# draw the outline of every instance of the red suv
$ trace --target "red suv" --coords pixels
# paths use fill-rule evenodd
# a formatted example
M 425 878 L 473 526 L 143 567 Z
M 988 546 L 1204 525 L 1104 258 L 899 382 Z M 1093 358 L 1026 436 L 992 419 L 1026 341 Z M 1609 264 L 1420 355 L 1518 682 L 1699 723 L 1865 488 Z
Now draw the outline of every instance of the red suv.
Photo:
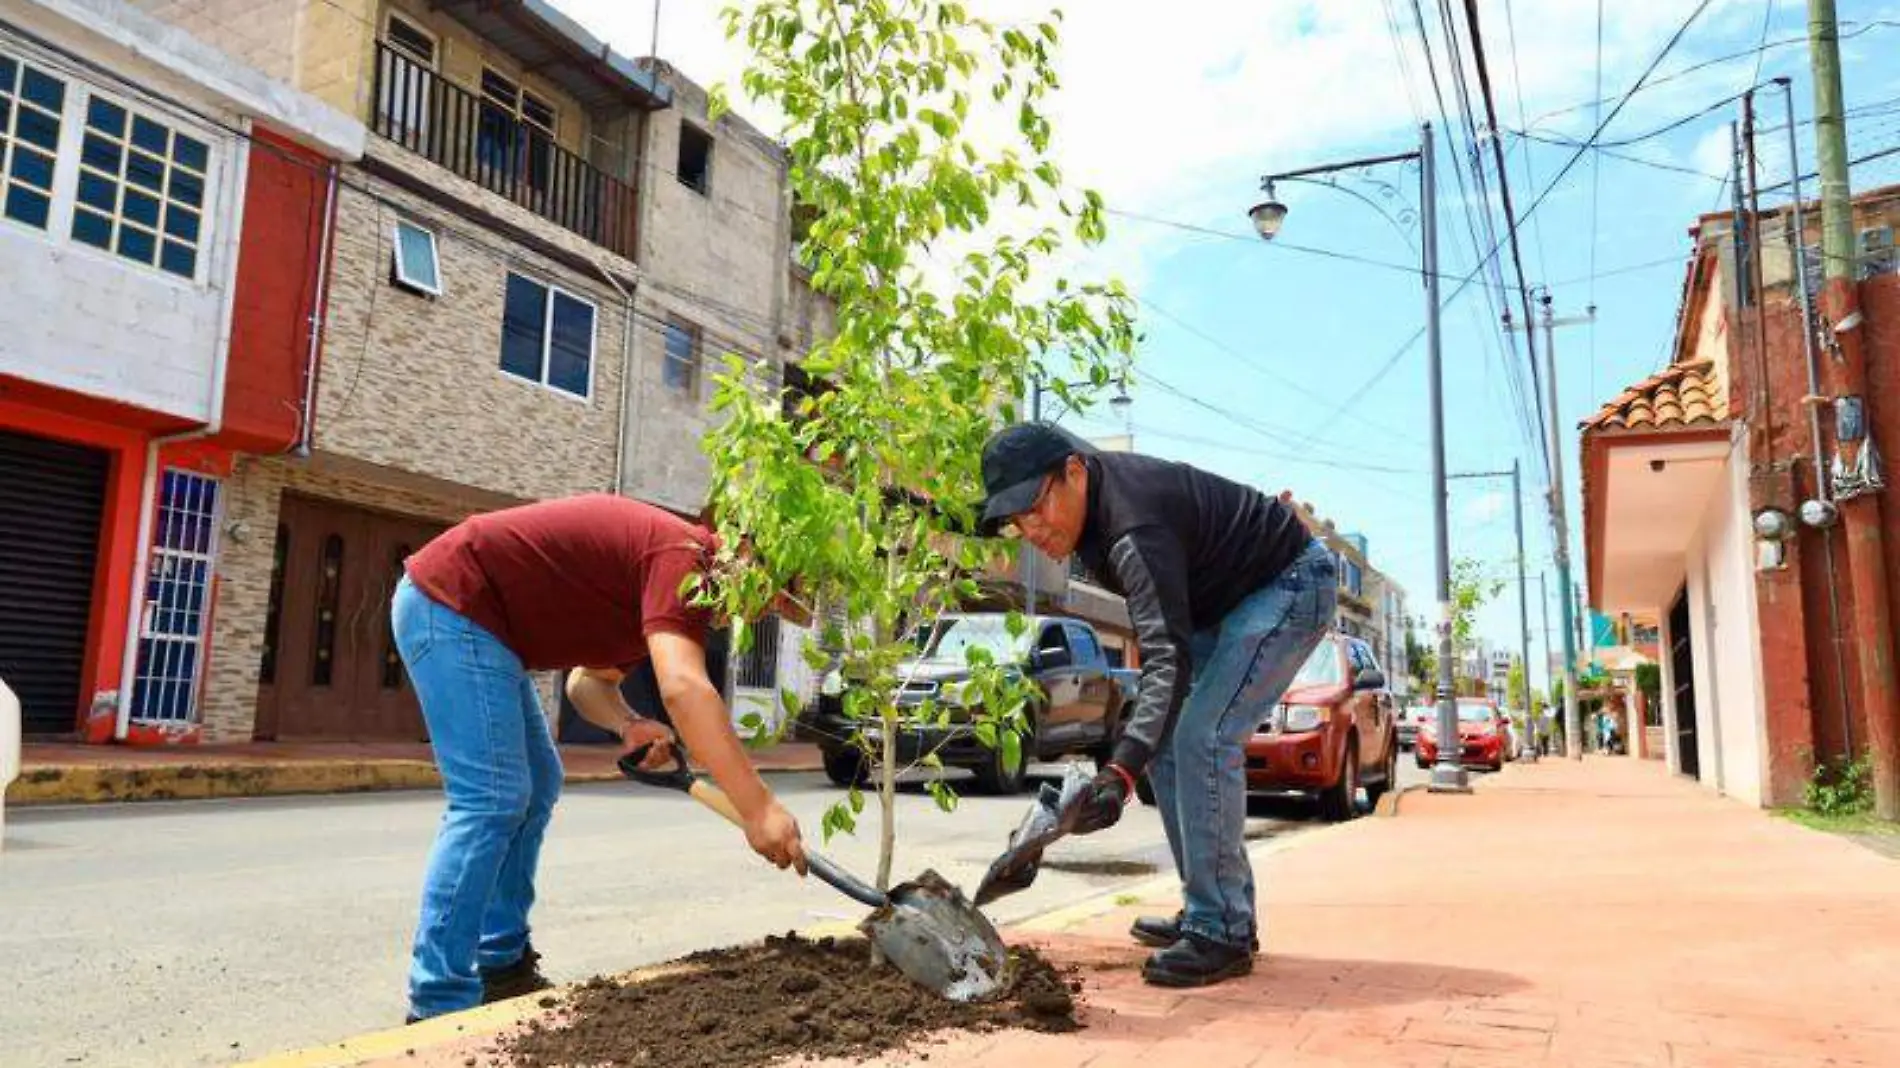
M 1479 766 L 1498 772 L 1509 755 L 1508 720 L 1491 700 L 1475 697 L 1460 697 L 1457 702 L 1458 724 L 1462 765 Z M 1427 768 L 1436 762 L 1438 755 L 1437 724 L 1435 715 L 1420 726 L 1415 745 L 1417 763 L 1420 768 Z
M 1357 815 L 1357 791 L 1363 786 L 1371 803 L 1396 786 L 1398 745 L 1395 702 L 1369 645 L 1356 637 L 1333 633 L 1324 636 L 1290 685 L 1282 701 L 1245 746 L 1247 783 L 1250 793 L 1316 796 L 1324 820 L 1345 821 Z

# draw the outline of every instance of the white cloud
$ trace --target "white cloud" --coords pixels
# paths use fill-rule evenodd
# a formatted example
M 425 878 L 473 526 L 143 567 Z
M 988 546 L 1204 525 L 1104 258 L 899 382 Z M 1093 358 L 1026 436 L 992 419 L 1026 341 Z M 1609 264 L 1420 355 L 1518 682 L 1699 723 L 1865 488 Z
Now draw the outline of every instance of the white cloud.
M 1462 516 L 1465 522 L 1476 525 L 1488 524 L 1504 516 L 1510 507 L 1509 495 L 1499 491 L 1488 491 L 1467 503 L 1461 511 Z

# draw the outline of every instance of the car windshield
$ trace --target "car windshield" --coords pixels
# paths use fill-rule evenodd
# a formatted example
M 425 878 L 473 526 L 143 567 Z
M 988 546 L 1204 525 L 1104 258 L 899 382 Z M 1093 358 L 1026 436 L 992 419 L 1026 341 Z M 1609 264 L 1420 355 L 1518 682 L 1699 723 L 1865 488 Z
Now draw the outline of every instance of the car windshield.
M 1496 713 L 1490 705 L 1462 703 L 1457 706 L 1460 722 L 1473 723 L 1487 723 L 1492 721 Z
M 1323 639 L 1313 650 L 1291 684 L 1295 688 L 1314 686 L 1337 685 L 1342 681 L 1340 661 L 1336 647 L 1332 641 Z
M 953 616 L 940 619 L 925 643 L 923 657 L 928 660 L 966 663 L 970 648 L 984 648 L 1000 662 L 1019 659 L 1027 647 L 1028 630 L 1020 637 L 1012 636 L 1007 629 L 1007 616 Z

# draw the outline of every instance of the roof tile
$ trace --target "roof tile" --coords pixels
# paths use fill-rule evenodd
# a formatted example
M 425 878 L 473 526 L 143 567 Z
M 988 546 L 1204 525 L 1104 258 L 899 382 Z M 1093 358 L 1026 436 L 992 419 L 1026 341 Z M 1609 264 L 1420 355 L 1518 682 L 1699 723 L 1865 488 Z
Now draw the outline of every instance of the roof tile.
M 1627 430 L 1658 430 L 1718 425 L 1726 421 L 1727 405 L 1722 395 L 1721 384 L 1713 375 L 1713 361 L 1702 360 L 1674 364 L 1623 391 L 1582 424 L 1584 432 Z

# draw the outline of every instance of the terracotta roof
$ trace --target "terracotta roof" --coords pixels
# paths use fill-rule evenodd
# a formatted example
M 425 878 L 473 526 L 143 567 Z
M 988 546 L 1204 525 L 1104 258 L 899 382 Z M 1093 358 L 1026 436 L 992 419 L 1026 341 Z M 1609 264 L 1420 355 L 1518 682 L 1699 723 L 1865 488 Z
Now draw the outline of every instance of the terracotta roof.
M 1674 364 L 1624 391 L 1581 424 L 1583 431 L 1645 431 L 1720 425 L 1728 419 L 1727 403 L 1718 380 L 1713 374 L 1713 360 L 1701 360 Z

